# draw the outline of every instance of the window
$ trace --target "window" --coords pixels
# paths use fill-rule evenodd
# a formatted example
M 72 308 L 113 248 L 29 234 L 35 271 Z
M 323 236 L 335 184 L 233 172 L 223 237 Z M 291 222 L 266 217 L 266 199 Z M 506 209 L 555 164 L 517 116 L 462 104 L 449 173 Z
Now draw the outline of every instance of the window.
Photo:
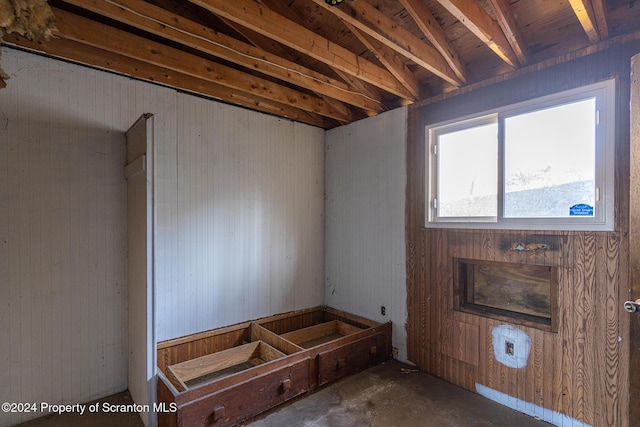
M 614 112 L 614 80 L 604 82 L 514 105 L 476 116 L 427 127 L 427 163 L 429 167 L 426 202 L 427 226 L 525 229 L 613 230 Z

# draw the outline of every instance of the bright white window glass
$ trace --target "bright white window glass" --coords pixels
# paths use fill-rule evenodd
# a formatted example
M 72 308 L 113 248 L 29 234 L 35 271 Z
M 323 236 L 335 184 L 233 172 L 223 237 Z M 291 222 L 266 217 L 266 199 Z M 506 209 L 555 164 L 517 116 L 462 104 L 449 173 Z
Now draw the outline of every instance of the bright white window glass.
M 612 79 L 518 103 L 425 128 L 429 150 L 425 150 L 428 169 L 425 199 L 425 226 L 430 227 L 446 227 L 534 230 L 596 230 L 609 231 L 614 229 L 615 127 L 616 81 Z M 496 183 L 488 192 L 489 182 Z
M 595 213 L 596 183 L 595 166 L 596 158 L 596 98 L 588 99 L 505 118 L 504 218 L 565 218 L 575 215 L 593 217 Z
M 497 182 L 498 160 L 497 122 L 493 122 L 461 129 L 443 130 L 437 133 L 437 189 L 436 204 L 439 218 L 495 218 L 497 214 Z

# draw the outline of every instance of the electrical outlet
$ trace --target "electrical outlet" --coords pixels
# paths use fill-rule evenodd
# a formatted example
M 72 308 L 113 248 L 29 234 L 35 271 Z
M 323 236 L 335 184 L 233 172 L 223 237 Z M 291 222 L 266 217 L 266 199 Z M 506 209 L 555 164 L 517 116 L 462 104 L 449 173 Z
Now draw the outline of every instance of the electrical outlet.
M 505 354 L 509 356 L 514 356 L 515 354 L 515 345 L 513 342 L 506 340 L 505 341 L 505 347 L 504 345 Z
M 384 315 L 382 316 L 386 315 L 386 310 L 385 306 L 381 306 L 381 315 Z

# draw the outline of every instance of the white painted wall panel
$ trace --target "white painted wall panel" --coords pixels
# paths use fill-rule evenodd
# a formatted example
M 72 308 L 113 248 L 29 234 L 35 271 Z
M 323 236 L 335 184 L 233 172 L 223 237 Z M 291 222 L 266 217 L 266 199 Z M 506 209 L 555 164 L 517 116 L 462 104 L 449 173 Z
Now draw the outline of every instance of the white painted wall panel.
M 87 71 L 57 61 L 45 60 L 21 52 L 4 51 L 3 66 L 12 76 L 10 85 L 0 93 L 0 116 L 7 117 L 0 133 L 0 166 L 2 173 L 0 200 L 0 257 L 3 261 L 0 284 L 4 311 L 2 329 L 8 332 L 0 346 L 0 402 L 82 402 L 126 389 L 126 298 L 125 195 L 121 170 L 124 159 L 123 135 L 116 125 L 120 121 L 120 110 L 112 108 L 111 91 L 126 93 L 131 86 L 129 80 Z M 0 414 L 0 425 L 15 424 L 41 414 Z
M 323 276 L 324 132 L 319 129 L 182 94 L 165 88 L 3 47 L 3 67 L 13 77 L 0 93 L 0 318 L 0 402 L 80 403 L 127 388 L 126 184 L 124 180 L 124 132 L 144 111 L 154 113 L 156 141 L 156 202 L 155 269 L 156 339 L 161 340 L 265 315 L 323 304 Z M 34 417 L 0 413 L 0 426 L 11 425 Z
M 176 162 L 177 176 L 176 189 L 162 188 L 177 195 L 177 209 L 165 214 L 176 214 L 175 220 L 168 221 L 175 230 L 169 233 L 176 236 L 174 271 L 166 275 L 158 274 L 159 340 L 166 339 L 271 314 L 323 304 L 323 270 L 324 132 L 319 129 L 181 94 L 178 101 L 178 138 L 177 157 L 159 157 L 158 171 L 163 170 L 165 162 Z
M 391 320 L 393 324 L 393 345 L 399 349 L 398 359 L 406 361 L 406 289 L 405 222 L 406 160 L 407 108 L 401 108 L 383 114 L 331 130 L 326 133 L 326 178 L 325 303 L 330 306 L 383 322 Z M 381 305 L 386 307 L 386 316 L 381 315 Z

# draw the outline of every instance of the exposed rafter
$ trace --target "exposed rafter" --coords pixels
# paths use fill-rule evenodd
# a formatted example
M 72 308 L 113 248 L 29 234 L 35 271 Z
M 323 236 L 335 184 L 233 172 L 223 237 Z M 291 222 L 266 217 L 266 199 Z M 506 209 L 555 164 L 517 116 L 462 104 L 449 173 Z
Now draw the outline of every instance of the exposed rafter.
M 161 8 L 140 0 L 64 0 L 66 2 L 137 28 L 239 65 L 288 82 L 374 113 L 382 111 L 381 105 L 355 92 L 345 84 L 316 72 L 215 31 L 189 20 L 181 18 Z
M 233 28 L 245 37 L 256 46 L 265 50 L 294 62 L 296 61 L 291 52 L 286 50 L 282 45 L 273 42 L 270 38 L 251 30 L 236 23 L 224 20 L 225 23 Z M 341 70 L 333 68 L 332 71 L 340 77 L 351 88 L 362 96 L 371 100 L 379 105 L 384 105 L 382 95 L 380 89 L 361 80 Z M 304 25 L 304 21 L 286 4 L 279 1 L 272 1 L 267 5 L 270 9 L 291 21 L 299 25 Z M 328 64 L 323 65 L 328 66 Z
M 444 7 L 484 43 L 509 65 L 516 67 L 520 65 L 517 58 L 500 27 L 491 17 L 476 1 L 460 0 L 437 0 Z
M 313 114 L 308 113 L 287 104 L 282 104 L 253 95 L 247 95 L 224 86 L 170 70 L 127 57 L 119 55 L 100 49 L 62 38 L 52 39 L 48 42 L 35 42 L 19 36 L 10 35 L 5 37 L 5 42 L 30 50 L 69 60 L 90 66 L 113 71 L 138 79 L 153 82 L 199 94 L 206 95 L 230 103 L 266 113 L 288 118 L 315 126 L 322 127 L 331 126 L 333 121 Z
M 405 65 L 398 56 L 398 54 L 378 41 L 363 33 L 358 29 L 354 27 L 349 23 L 345 22 L 347 27 L 377 58 L 400 82 L 418 98 L 420 94 L 419 84 L 412 72 Z
M 14 35 L 8 43 L 43 53 L 214 98 L 240 106 L 328 129 L 415 102 L 423 103 L 452 91 L 470 90 L 479 83 L 508 77 L 517 67 L 522 72 L 561 55 L 602 44 L 640 31 L 640 8 L 636 2 L 612 2 L 604 0 L 551 1 L 547 0 L 396 0 L 348 0 L 336 7 L 322 0 L 45 0 L 60 16 L 58 38 L 49 42 L 33 42 Z
M 600 35 L 601 40 L 605 40 L 609 39 L 609 28 L 607 16 L 607 10 L 605 0 L 592 0 L 591 2 L 593 7 L 595 18 Z
M 249 28 L 318 60 L 391 93 L 409 100 L 416 99 L 390 72 L 370 62 L 358 57 L 356 54 L 300 25 L 296 24 L 256 2 L 251 0 L 235 0 L 231 2 L 223 0 L 189 0 L 193 3 L 227 19 Z
M 304 93 L 277 84 L 272 82 L 184 52 L 174 48 L 98 23 L 68 12 L 55 8 L 54 12 L 58 29 L 58 36 L 134 59 L 139 59 L 145 62 L 225 86 L 229 88 L 277 102 L 289 104 L 308 112 L 315 113 L 343 122 L 350 122 L 354 117 L 346 107 L 339 111 L 326 105 L 322 100 Z
M 412 33 L 397 24 L 391 19 L 363 0 L 343 3 L 340 7 L 331 7 L 323 0 L 312 0 L 318 5 L 339 17 L 342 21 L 349 24 L 424 68 L 454 86 L 458 86 L 461 82 L 444 58 L 437 50 L 425 43 Z
M 400 0 L 400 2 L 411 16 L 422 32 L 440 53 L 452 69 L 461 82 L 467 82 L 465 66 L 461 60 L 458 53 L 453 45 L 447 38 L 444 32 L 422 0 Z
M 606 23 L 606 19 L 604 10 L 604 6 L 601 0 L 596 0 L 593 2 L 590 0 L 569 0 L 574 12 L 591 43 L 594 44 L 608 37 L 608 27 Z M 596 9 L 598 13 L 596 16 Z
M 507 0 L 488 0 L 488 4 L 492 7 L 498 23 L 511 47 L 516 55 L 521 65 L 526 65 L 529 61 L 529 50 L 523 37 L 519 26 L 512 12 L 509 4 Z

